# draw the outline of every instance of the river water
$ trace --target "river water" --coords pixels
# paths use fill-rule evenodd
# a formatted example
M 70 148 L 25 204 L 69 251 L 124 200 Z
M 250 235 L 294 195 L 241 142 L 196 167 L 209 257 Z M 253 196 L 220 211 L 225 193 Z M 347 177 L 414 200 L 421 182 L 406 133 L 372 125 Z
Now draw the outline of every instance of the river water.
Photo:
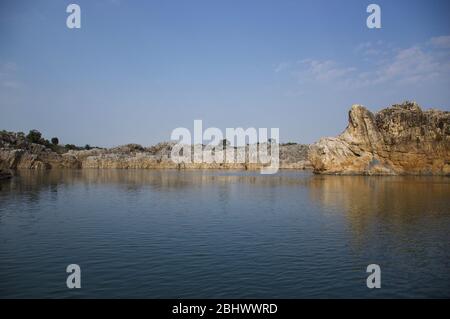
M 270 177 L 254 172 L 222 171 L 86 170 L 54 170 L 46 172 L 20 171 L 12 180 L 0 182 L 0 298 L 104 298 L 108 297 L 173 298 L 408 298 L 450 298 L 450 177 L 401 177 L 315 176 L 307 172 L 283 171 Z M 77 263 L 81 269 L 81 289 L 68 289 L 66 285 L 66 266 Z M 381 269 L 381 289 L 368 289 L 366 284 L 368 264 L 378 264 Z

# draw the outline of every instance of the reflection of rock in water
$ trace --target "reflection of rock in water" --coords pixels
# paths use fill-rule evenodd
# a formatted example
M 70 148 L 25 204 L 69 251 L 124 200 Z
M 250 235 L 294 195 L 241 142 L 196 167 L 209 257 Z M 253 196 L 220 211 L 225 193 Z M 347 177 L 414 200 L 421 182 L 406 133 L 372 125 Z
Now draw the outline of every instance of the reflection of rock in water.
M 302 172 L 273 175 L 262 175 L 257 172 L 228 171 L 218 170 L 156 170 L 134 169 L 82 169 L 78 170 L 68 169 L 55 169 L 46 171 L 20 170 L 17 173 L 20 182 L 12 183 L 10 187 L 47 187 L 50 185 L 69 185 L 78 183 L 89 184 L 113 184 L 119 187 L 136 188 L 152 186 L 159 189 L 183 188 L 200 186 L 210 184 L 222 184 L 243 183 L 255 186 L 268 187 L 279 185 L 304 185 L 305 179 L 300 177 L 308 176 L 311 174 Z
M 9 179 L 12 177 L 12 174 L 8 171 L 0 169 L 0 180 L 4 180 Z
M 433 218 L 447 211 L 450 206 L 450 177 L 423 177 L 403 176 L 381 177 L 349 176 L 323 176 L 312 176 L 308 181 L 308 187 L 312 199 L 320 204 L 330 213 L 342 214 L 357 236 L 366 237 L 370 235 L 369 229 L 376 233 L 377 229 L 372 229 L 372 225 L 391 227 L 393 231 L 399 234 L 408 231 L 408 225 L 422 222 L 425 219 Z
M 65 188 L 81 186 L 87 189 L 92 185 L 106 185 L 130 192 L 148 189 L 158 192 L 175 193 L 180 190 L 189 190 L 198 191 L 199 197 L 203 189 L 210 187 L 217 187 L 222 196 L 226 198 L 228 192 L 238 184 L 246 185 L 250 188 L 260 187 L 265 188 L 274 188 L 278 186 L 289 186 L 296 187 L 305 185 L 305 176 L 311 176 L 310 172 L 289 172 L 285 174 L 271 175 L 262 175 L 256 172 L 213 170 L 184 170 L 180 171 L 174 170 L 118 169 L 54 169 L 45 171 L 24 169 L 17 171 L 17 178 L 0 184 L 0 204 L 4 204 L 9 200 L 13 200 L 17 194 L 23 195 L 22 200 L 30 202 L 38 202 L 41 196 L 47 196 L 50 192 L 52 196 L 58 196 L 58 192 Z

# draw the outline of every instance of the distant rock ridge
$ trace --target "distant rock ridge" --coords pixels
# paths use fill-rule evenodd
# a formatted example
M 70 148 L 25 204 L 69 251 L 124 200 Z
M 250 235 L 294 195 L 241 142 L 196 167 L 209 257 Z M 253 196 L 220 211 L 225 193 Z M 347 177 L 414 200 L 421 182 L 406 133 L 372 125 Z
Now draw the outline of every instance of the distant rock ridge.
M 316 143 L 310 146 L 309 158 L 315 173 L 326 174 L 396 175 L 406 174 L 419 175 L 450 175 L 450 112 L 431 109 L 424 112 L 417 103 L 408 101 L 401 104 L 393 105 L 374 114 L 361 105 L 353 105 L 349 113 L 349 124 L 343 133 L 337 137 L 323 138 Z
M 6 132 L 2 131 L 0 135 L 0 169 L 37 169 L 72 168 L 106 168 L 129 169 L 238 169 L 253 170 L 260 169 L 263 165 L 247 163 L 203 163 L 177 164 L 171 160 L 171 152 L 174 142 L 163 142 L 147 148 L 137 144 L 129 144 L 107 149 L 95 148 L 80 150 L 70 150 L 60 154 L 43 145 L 28 142 L 21 133 Z M 295 143 L 280 144 L 280 168 L 291 169 L 310 169 L 311 167 L 308 157 L 309 146 Z

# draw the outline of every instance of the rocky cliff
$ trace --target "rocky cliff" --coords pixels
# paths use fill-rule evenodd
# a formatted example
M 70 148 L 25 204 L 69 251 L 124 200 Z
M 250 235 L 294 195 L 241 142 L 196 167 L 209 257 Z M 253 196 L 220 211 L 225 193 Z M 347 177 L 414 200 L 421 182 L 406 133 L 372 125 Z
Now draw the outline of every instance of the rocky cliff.
M 343 133 L 337 137 L 331 138 L 323 138 L 310 147 L 309 158 L 313 166 L 315 173 L 330 174 L 396 175 L 402 174 L 425 175 L 450 175 L 450 112 L 435 110 L 424 111 L 415 102 L 406 102 L 382 110 L 374 114 L 361 105 L 353 105 L 349 113 L 349 124 Z

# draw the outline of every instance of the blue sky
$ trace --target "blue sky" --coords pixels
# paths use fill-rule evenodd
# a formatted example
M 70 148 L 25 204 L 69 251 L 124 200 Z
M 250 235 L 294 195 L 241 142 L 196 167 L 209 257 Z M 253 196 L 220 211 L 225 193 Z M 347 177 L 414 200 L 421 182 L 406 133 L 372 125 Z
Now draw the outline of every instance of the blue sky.
M 323 136 L 335 136 L 347 126 L 347 111 L 352 104 L 363 104 L 373 111 L 407 99 L 417 101 L 426 108 L 450 109 L 450 1 L 399 0 L 393 1 L 332 0 L 320 1 L 255 0 L 131 1 L 120 0 L 76 1 L 34 1 L 2 0 L 0 4 L 0 128 L 19 132 L 37 128 L 47 137 L 58 136 L 63 143 L 109 146 L 132 142 L 148 145 L 169 139 L 171 131 L 178 126 L 192 129 L 194 119 L 202 119 L 205 127 L 234 127 L 279 127 L 281 141 L 313 142 Z M 382 29 L 376 30 L 366 28 L 366 6 L 371 3 L 380 4 L 382 11 Z M 66 28 L 66 6 L 71 3 L 79 4 L 82 11 L 82 29 L 75 30 Z

